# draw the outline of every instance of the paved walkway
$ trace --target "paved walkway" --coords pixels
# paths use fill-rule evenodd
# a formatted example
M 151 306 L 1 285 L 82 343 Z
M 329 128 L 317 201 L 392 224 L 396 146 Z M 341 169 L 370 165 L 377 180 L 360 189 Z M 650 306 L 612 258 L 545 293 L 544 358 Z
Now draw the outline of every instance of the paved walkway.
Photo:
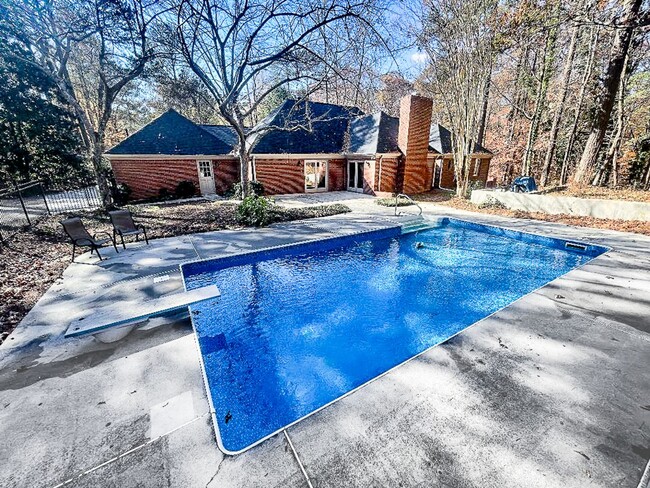
M 366 197 L 343 193 L 338 198 L 353 208 L 352 214 L 277 225 L 259 230 L 225 231 L 152 241 L 151 246 L 133 246 L 99 264 L 87 255 L 69 267 L 0 349 L 0 486 L 152 486 L 248 487 L 253 486 L 384 486 L 531 487 L 628 486 L 636 488 L 650 454 L 650 380 L 647 369 L 650 358 L 650 238 L 636 235 L 460 212 L 424 203 L 425 215 L 458 214 L 472 220 L 611 246 L 616 249 L 556 280 L 360 390 L 242 455 L 225 457 L 216 446 L 194 336 L 187 316 L 152 319 L 118 343 L 102 344 L 91 338 L 63 339 L 67 323 L 86 309 L 172 293 L 181 289 L 179 262 L 395 224 L 391 209 L 380 207 Z M 287 205 L 314 204 L 326 196 L 289 197 Z

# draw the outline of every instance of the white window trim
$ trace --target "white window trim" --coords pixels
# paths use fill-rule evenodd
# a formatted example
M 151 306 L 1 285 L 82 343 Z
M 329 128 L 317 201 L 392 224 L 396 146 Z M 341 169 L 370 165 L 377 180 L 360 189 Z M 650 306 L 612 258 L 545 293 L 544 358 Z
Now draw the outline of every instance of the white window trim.
M 365 173 L 365 167 L 367 160 L 361 159 L 347 159 L 346 176 L 346 190 L 357 193 L 364 193 Z M 350 163 L 354 163 L 358 168 L 358 163 L 362 163 L 363 168 L 361 177 L 362 179 L 362 188 L 355 188 L 351 189 L 349 185 L 349 169 Z
M 310 193 L 327 192 L 329 189 L 329 160 L 324 160 L 311 159 L 307 160 L 304 160 L 303 169 L 304 189 L 305 193 Z M 325 163 L 325 187 L 323 188 L 307 189 L 306 172 L 306 168 L 308 163 Z

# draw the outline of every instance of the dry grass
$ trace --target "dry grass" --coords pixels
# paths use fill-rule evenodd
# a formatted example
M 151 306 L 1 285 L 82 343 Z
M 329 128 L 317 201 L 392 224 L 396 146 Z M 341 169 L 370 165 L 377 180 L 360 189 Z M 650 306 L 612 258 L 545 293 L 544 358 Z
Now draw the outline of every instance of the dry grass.
M 66 215 L 58 215 L 41 219 L 30 229 L 19 232 L 10 238 L 7 245 L 0 245 L 0 344 L 5 339 L 45 292 L 63 272 L 70 263 L 72 247 L 64 235 L 59 221 Z M 241 228 L 235 217 L 236 202 L 198 202 L 178 205 L 138 205 L 131 208 L 136 222 L 145 226 L 150 239 L 183 235 L 232 228 Z M 351 211 L 348 207 L 339 204 L 293 209 L 272 208 L 271 222 L 287 221 L 345 213 Z M 111 231 L 109 220 L 103 212 L 78 212 L 91 234 L 102 231 Z
M 614 189 L 601 187 L 586 186 L 582 187 L 570 187 L 557 191 L 551 193 L 555 196 L 567 196 L 594 199 L 617 200 L 643 202 L 650 203 L 650 191 L 626 189 Z

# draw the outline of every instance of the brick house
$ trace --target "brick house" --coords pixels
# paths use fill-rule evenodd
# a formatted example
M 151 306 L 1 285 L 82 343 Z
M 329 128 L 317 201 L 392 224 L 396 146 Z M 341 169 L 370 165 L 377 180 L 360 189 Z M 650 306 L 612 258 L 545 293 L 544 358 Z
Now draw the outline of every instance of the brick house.
M 410 94 L 402 99 L 399 119 L 383 113 L 363 114 L 358 108 L 322 103 L 287 100 L 256 127 L 266 130 L 250 136 L 252 145 L 251 178 L 263 183 L 266 195 L 345 190 L 377 195 L 388 195 L 396 192 L 421 193 L 433 188 L 456 189 L 450 131 L 438 124 L 431 124 L 432 100 Z M 191 180 L 203 195 L 223 193 L 239 180 L 239 168 L 236 153 L 237 138 L 231 127 L 196 124 L 174 111 L 169 110 L 107 152 L 117 181 L 130 186 L 134 200 L 157 196 L 162 188 L 172 192 L 180 181 Z M 486 182 L 492 153 L 478 144 L 472 156 L 471 180 Z

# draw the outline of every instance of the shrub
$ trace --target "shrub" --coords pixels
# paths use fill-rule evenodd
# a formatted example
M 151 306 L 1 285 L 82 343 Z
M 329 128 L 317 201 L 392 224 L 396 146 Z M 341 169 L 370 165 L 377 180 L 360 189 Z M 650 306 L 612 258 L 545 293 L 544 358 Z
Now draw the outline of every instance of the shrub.
M 122 206 L 126 204 L 130 198 L 132 191 L 130 187 L 126 184 L 121 183 L 112 188 L 112 195 L 114 204 L 118 206 Z
M 478 205 L 478 208 L 483 209 L 507 209 L 508 207 L 503 203 L 495 198 L 491 196 L 489 196 L 485 201 Z
M 196 186 L 193 182 L 188 180 L 180 181 L 176 187 L 176 188 L 174 193 L 175 197 L 180 199 L 193 197 L 197 192 Z
M 259 197 L 254 195 L 250 195 L 243 199 L 243 200 L 238 206 L 236 211 L 237 221 L 242 224 L 248 226 L 262 226 L 268 224 L 271 217 L 270 212 L 272 204 L 270 200 L 264 197 Z
M 168 188 L 160 188 L 158 192 L 158 199 L 161 200 L 168 200 L 172 198 L 172 196 Z
M 474 180 L 470 182 L 469 186 L 469 190 L 478 190 L 483 189 L 485 188 L 485 184 L 486 183 L 481 180 Z
M 395 197 L 387 197 L 385 198 L 380 198 L 375 200 L 376 204 L 379 205 L 389 207 L 396 207 L 396 201 Z M 403 197 L 397 199 L 397 207 L 410 206 L 415 204 L 413 202 Z
M 232 188 L 224 194 L 228 198 L 242 199 L 242 186 L 240 182 L 236 182 L 238 183 L 233 184 Z M 262 196 L 264 192 L 264 187 L 262 183 L 257 181 L 250 181 L 249 184 L 249 190 L 251 195 L 256 196 Z

